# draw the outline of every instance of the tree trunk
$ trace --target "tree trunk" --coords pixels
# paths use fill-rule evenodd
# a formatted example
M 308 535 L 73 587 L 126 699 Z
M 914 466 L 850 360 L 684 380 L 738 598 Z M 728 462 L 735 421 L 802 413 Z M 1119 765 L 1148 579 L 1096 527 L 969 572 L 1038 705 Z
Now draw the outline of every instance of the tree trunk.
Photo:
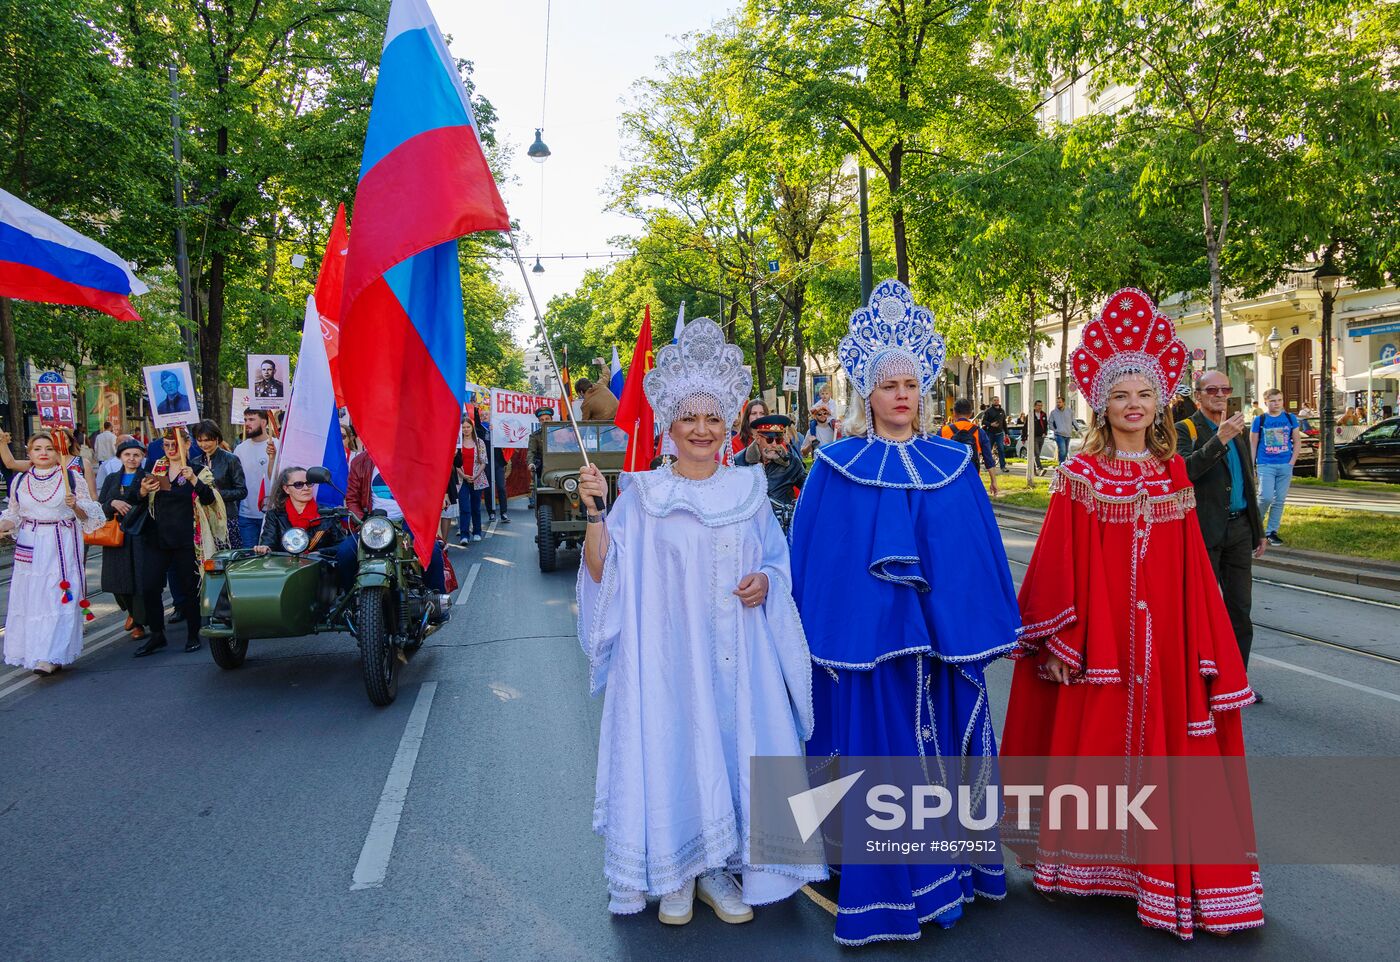
M 277 237 L 280 220 L 279 212 L 275 207 L 272 214 L 271 231 L 265 242 L 265 265 L 262 292 L 264 296 L 262 308 L 262 325 L 264 335 L 270 335 L 272 327 L 271 297 L 276 269 L 278 252 Z
M 1061 305 L 1061 340 L 1057 396 L 1066 398 L 1068 404 L 1068 370 L 1067 366 L 1068 354 L 1068 342 L 1071 312 L 1071 297 L 1066 293 Z
M 0 339 L 3 343 L 3 359 L 6 390 L 9 406 L 8 429 L 12 437 L 12 445 L 23 443 L 24 405 L 25 397 L 20 372 L 11 302 L 8 297 L 0 297 Z
M 749 300 L 749 310 L 754 340 L 755 378 L 758 389 L 758 394 L 761 398 L 767 389 L 767 380 L 765 359 L 766 355 L 758 308 L 758 297 L 756 285 L 751 279 L 748 290 Z
M 908 286 L 910 274 L 905 213 L 902 206 L 901 190 L 902 186 L 902 163 L 904 148 L 902 140 L 896 140 L 890 150 L 888 171 L 886 177 L 890 197 L 893 237 L 895 252 L 897 280 Z
M 1208 175 L 1202 171 L 1201 182 L 1203 206 L 1203 226 L 1208 264 L 1215 353 L 1214 366 L 1219 372 L 1228 374 L 1223 331 L 1223 285 L 1220 261 L 1229 221 L 1229 181 L 1221 182 L 1221 211 L 1218 230 L 1215 223 L 1211 198 L 1211 187 Z
M 1037 450 L 1033 415 L 1035 371 L 1036 337 L 1036 304 L 1034 290 L 1029 294 L 1027 315 L 1028 347 L 1026 370 L 1023 388 L 1023 402 L 1024 422 L 1023 435 L 1026 451 L 1026 464 L 1025 475 L 1027 488 L 1034 487 L 1035 469 Z
M 202 387 L 202 401 L 201 410 L 204 417 L 221 423 L 220 358 L 224 320 L 226 255 L 222 252 L 216 252 L 211 256 L 208 284 L 208 309 L 199 328 L 200 368 Z
M 799 369 L 796 421 L 800 434 L 807 421 L 810 402 L 807 387 L 807 375 L 805 337 L 802 327 L 802 319 L 805 297 L 805 284 L 800 280 L 794 282 L 791 307 L 793 330 L 793 342 L 796 364 Z

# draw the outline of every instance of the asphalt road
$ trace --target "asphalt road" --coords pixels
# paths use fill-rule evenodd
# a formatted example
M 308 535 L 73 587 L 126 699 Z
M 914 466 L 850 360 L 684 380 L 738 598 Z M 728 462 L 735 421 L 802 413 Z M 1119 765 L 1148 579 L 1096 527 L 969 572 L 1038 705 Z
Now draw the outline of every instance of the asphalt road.
M 572 568 L 544 576 L 536 568 L 529 517 L 521 510 L 482 543 L 451 553 L 464 587 L 452 620 L 404 671 L 397 703 L 377 710 L 365 698 L 352 641 L 345 635 L 254 644 L 244 669 L 223 673 L 206 653 L 167 652 L 136 661 L 108 611 L 89 632 L 89 654 L 63 676 L 30 683 L 31 675 L 0 675 L 0 960 L 70 962 L 138 960 L 448 960 L 910 958 L 1180 958 L 1183 950 L 1225 959 L 1390 959 L 1400 935 L 1400 867 L 1265 867 L 1266 928 L 1222 940 L 1201 935 L 1189 950 L 1167 934 L 1141 929 L 1127 900 L 1041 900 L 1015 868 L 1006 902 L 974 904 L 954 930 L 926 928 L 923 940 L 846 950 L 831 942 L 832 919 L 816 900 L 803 895 L 760 911 L 748 926 L 724 926 L 702 905 L 686 928 L 661 926 L 653 912 L 615 920 L 606 913 L 599 840 L 589 831 L 600 702 L 586 695 L 586 667 L 575 638 Z M 1400 738 L 1400 664 L 1312 639 L 1399 656 L 1395 599 L 1373 591 L 1365 601 L 1347 599 L 1335 583 L 1270 573 L 1258 589 L 1256 619 L 1286 630 L 1259 629 L 1251 674 L 1269 702 L 1245 710 L 1248 745 L 1254 755 L 1394 755 Z M 1035 534 L 1016 521 L 1004 531 L 1015 576 L 1023 572 Z M 990 671 L 998 719 L 1003 714 L 1011 667 L 1001 663 Z

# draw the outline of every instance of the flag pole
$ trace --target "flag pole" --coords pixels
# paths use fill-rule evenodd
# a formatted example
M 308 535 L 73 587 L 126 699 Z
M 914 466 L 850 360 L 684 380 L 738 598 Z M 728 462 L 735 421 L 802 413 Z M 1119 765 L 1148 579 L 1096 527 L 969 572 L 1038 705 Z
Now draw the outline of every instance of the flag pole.
M 534 312 L 535 320 L 539 327 L 556 380 L 563 390 L 563 378 L 555 356 L 550 336 L 529 278 L 529 274 L 522 260 L 513 232 L 506 231 L 515 260 L 518 266 Z M 574 416 L 571 405 L 563 403 L 564 413 L 573 429 L 586 467 L 591 463 L 589 459 L 579 426 Z

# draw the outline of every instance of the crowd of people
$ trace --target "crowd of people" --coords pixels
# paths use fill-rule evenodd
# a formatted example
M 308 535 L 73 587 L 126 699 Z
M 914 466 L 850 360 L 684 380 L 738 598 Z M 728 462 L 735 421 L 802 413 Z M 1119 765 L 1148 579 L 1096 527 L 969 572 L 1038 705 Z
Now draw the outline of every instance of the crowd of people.
M 1265 546 L 1240 419 L 1224 419 L 1223 375 L 1203 377 L 1195 390 L 1200 416 L 1178 425 L 1168 408 L 1190 361 L 1172 323 L 1139 290 L 1120 291 L 1086 329 L 1074 359 L 1075 384 L 1094 411 L 1081 448 L 1054 469 L 1050 510 L 1018 596 L 978 467 L 996 463 L 1008 423 L 998 403 L 976 423 L 968 401 L 937 431 L 928 407 L 945 349 L 928 313 L 892 280 L 855 313 L 839 354 L 856 400 L 837 437 L 817 443 L 787 539 L 768 508 L 778 474 L 802 458 L 785 425 L 748 397 L 752 384 L 739 352 L 711 321 L 693 320 L 645 382 L 645 392 L 676 453 L 651 471 L 626 476 L 613 503 L 603 473 L 590 464 L 579 479 L 589 521 L 577 585 L 579 635 L 593 693 L 605 691 L 593 827 L 604 839 L 604 871 L 612 913 L 638 913 L 653 899 L 663 924 L 687 924 L 697 898 L 729 924 L 830 875 L 836 879 L 835 939 L 846 945 L 920 938 L 923 923 L 952 926 L 972 902 L 1006 895 L 1005 866 L 995 862 L 869 864 L 856 852 L 831 851 L 829 863 L 773 864 L 752 857 L 751 763 L 756 757 L 805 757 L 811 772 L 847 756 L 988 759 L 997 754 L 984 671 L 1001 656 L 1017 660 L 1001 749 L 1004 756 L 1242 758 L 1240 709 L 1257 699 L 1245 675 L 1249 649 L 1247 584 L 1237 569 Z M 1198 929 L 1220 935 L 1263 925 L 1262 886 L 1253 858 L 1211 860 L 1191 821 L 1170 822 L 1176 852 L 1200 851 L 1199 864 L 1142 864 L 1130 858 L 1088 858 L 1037 821 L 1033 887 L 1042 894 L 1113 895 L 1133 898 L 1141 923 L 1190 939 Z M 1219 802 L 1243 838 L 1253 833 L 1246 784 Z

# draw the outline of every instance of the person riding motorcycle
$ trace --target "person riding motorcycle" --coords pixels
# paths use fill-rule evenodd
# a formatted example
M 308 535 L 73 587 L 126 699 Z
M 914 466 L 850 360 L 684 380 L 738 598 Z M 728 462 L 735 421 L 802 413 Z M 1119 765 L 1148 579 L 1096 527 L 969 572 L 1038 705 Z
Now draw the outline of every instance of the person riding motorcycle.
M 315 485 L 306 480 L 306 468 L 289 467 L 281 470 L 265 515 L 259 541 L 254 550 L 258 555 L 281 549 L 283 535 L 291 528 L 305 528 L 313 541 L 307 552 L 315 552 L 334 567 L 338 588 L 348 590 L 353 584 L 353 573 L 356 566 L 356 551 L 354 539 L 347 537 L 346 529 L 339 518 L 322 516 L 314 495 Z

